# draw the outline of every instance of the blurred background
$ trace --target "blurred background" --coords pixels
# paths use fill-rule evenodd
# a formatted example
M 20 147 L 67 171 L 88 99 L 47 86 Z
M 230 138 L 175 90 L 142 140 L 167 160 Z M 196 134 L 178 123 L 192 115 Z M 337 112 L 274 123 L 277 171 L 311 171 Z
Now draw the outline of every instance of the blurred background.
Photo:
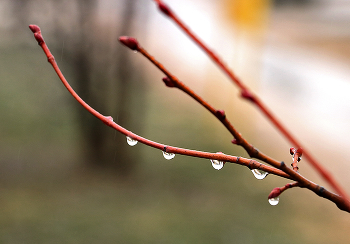
M 39 25 L 46 41 L 66 77 L 79 95 L 102 114 L 112 116 L 117 123 L 142 136 L 164 144 L 212 152 L 220 152 L 247 157 L 245 151 L 229 143 L 232 139 L 216 119 L 180 91 L 165 87 L 160 79 L 164 76 L 145 59 L 119 44 L 117 38 L 122 35 L 135 36 L 144 47 L 183 81 L 217 109 L 224 109 L 228 117 L 245 138 L 262 151 L 281 161 L 290 162 L 289 144 L 252 105 L 240 99 L 238 90 L 204 54 L 170 21 L 158 11 L 152 0 L 1 0 L 0 5 L 0 213 L 0 243 L 349 243 L 350 217 L 333 204 L 304 189 L 293 189 L 283 193 L 277 206 L 270 206 L 266 198 L 273 188 L 285 185 L 288 181 L 271 175 L 259 182 L 246 167 L 231 164 L 216 172 L 209 161 L 178 155 L 170 161 L 164 159 L 160 151 L 138 144 L 133 147 L 127 145 L 125 136 L 112 130 L 80 107 L 62 85 L 28 28 L 29 23 Z M 345 0 L 190 0 L 166 0 L 170 7 L 207 43 L 212 47 L 235 72 L 275 113 L 350 194 L 350 166 L 348 162 L 350 139 L 350 71 L 350 2 Z M 303 159 L 299 167 L 302 174 L 321 185 L 330 188 Z

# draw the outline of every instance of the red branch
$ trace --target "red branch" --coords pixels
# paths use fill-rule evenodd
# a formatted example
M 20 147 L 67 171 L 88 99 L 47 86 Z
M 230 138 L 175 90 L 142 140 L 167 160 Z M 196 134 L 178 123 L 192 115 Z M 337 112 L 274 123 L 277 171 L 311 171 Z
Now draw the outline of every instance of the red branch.
M 274 188 L 268 196 L 268 199 L 275 198 L 279 197 L 281 193 L 290 188 L 296 187 L 300 185 L 299 184 L 298 182 L 293 182 L 295 183 L 289 183 L 282 187 L 280 187 Z
M 192 150 L 169 146 L 152 141 L 137 135 L 127 130 L 114 122 L 112 116 L 104 116 L 92 108 L 79 97 L 69 84 L 63 75 L 58 66 L 53 55 L 52 55 L 43 38 L 39 27 L 35 25 L 30 25 L 29 27 L 32 31 L 36 40 L 43 50 L 49 62 L 53 67 L 55 71 L 64 85 L 74 98 L 88 111 L 107 125 L 115 129 L 121 133 L 144 144 L 161 150 L 164 152 L 169 153 L 180 154 L 195 157 L 219 160 L 225 162 L 229 162 L 247 166 L 251 169 L 258 169 L 286 178 L 296 180 L 300 185 L 300 187 L 308 188 L 320 196 L 330 200 L 336 204 L 339 209 L 350 212 L 350 203 L 345 200 L 344 198 L 325 189 L 303 177 L 303 176 L 289 168 L 282 162 L 275 166 L 278 169 L 265 165 L 254 160 L 228 155 L 221 153 L 211 153 Z M 132 49 L 140 51 L 141 49 L 135 39 L 122 39 L 122 42 Z M 215 110 L 215 115 L 221 120 L 227 118 L 222 110 Z M 175 81 L 172 78 L 171 81 Z
M 57 64 L 54 57 L 47 46 L 41 34 L 40 28 L 35 25 L 30 25 L 29 28 L 34 32 L 34 36 L 43 50 L 47 57 L 48 61 L 53 67 L 63 84 L 75 99 L 87 110 L 93 115 L 102 121 L 102 122 L 118 131 L 123 134 L 139 142 L 154 148 L 156 148 L 168 153 L 172 153 L 185 155 L 195 157 L 211 159 L 227 162 L 235 163 L 249 167 L 251 169 L 258 169 L 262 170 L 271 174 L 277 175 L 284 178 L 291 179 L 289 175 L 282 171 L 250 159 L 239 157 L 234 156 L 226 155 L 222 153 L 213 153 L 198 151 L 176 147 L 166 145 L 149 140 L 134 133 L 126 129 L 114 122 L 112 116 L 105 116 L 101 114 L 90 106 L 83 100 L 82 100 L 69 84 L 62 73 Z M 135 44 L 134 38 L 129 38 L 126 42 L 122 37 L 121 42 L 126 45 L 133 50 L 137 50 Z
M 221 70 L 229 77 L 232 82 L 238 86 L 241 92 L 241 96 L 247 99 L 255 104 L 259 109 L 270 121 L 284 136 L 288 141 L 298 148 L 304 148 L 301 144 L 286 128 L 258 97 L 251 92 L 241 81 L 215 53 L 189 29 L 181 19 L 161 0 L 154 0 L 157 4 L 161 12 L 173 20 L 202 50 L 211 58 L 214 63 L 218 65 Z M 325 181 L 329 183 L 338 194 L 349 200 L 349 198 L 346 193 L 342 188 L 335 180 L 327 170 L 319 163 L 317 161 L 308 151 L 304 149 L 304 156 L 308 161 L 324 179 Z

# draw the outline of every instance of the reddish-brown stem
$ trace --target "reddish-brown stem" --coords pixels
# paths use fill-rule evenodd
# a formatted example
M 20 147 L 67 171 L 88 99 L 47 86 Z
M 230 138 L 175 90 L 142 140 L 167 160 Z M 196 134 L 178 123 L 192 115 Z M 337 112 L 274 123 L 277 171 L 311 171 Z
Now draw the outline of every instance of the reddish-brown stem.
M 225 114 L 224 110 L 217 110 L 182 82 L 168 70 L 158 61 L 151 55 L 139 44 L 135 38 L 129 37 L 131 41 L 136 44 L 132 46 L 137 48 L 133 49 L 125 43 L 129 43 L 128 37 L 124 37 L 120 37 L 120 41 L 125 45 L 133 50 L 137 51 L 144 56 L 160 70 L 167 76 L 163 79 L 164 83 L 169 87 L 176 87 L 184 92 L 190 96 L 205 108 L 216 117 L 217 117 L 235 139 L 235 144 L 241 145 L 247 152 L 250 156 L 261 160 L 273 166 L 278 168 L 280 166 L 280 162 L 262 153 L 244 139 L 241 134 L 237 131 L 227 118 Z
M 242 158 L 223 154 L 211 153 L 169 146 L 149 140 L 138 135 L 126 129 L 119 125 L 114 122 L 112 116 L 105 116 L 101 114 L 90 106 L 83 100 L 79 96 L 69 84 L 62 73 L 57 64 L 54 57 L 50 51 L 42 37 L 41 32 L 39 27 L 34 25 L 30 25 L 29 27 L 34 33 L 34 35 L 39 44 L 42 48 L 47 57 L 48 61 L 53 67 L 63 84 L 75 99 L 87 110 L 93 115 L 99 119 L 104 123 L 109 126 L 115 129 L 121 133 L 139 142 L 154 148 L 170 153 L 180 154 L 190 156 L 217 160 L 239 164 L 246 166 L 252 169 L 258 168 L 267 172 L 273 174 L 289 179 L 291 179 L 288 174 L 287 174 L 282 171 L 250 159 Z
M 266 155 L 260 152 L 245 140 L 238 131 L 235 130 L 231 124 L 227 119 L 225 114 L 223 110 L 215 110 L 211 105 L 206 102 L 198 95 L 193 91 L 182 83 L 177 77 L 172 74 L 159 62 L 144 49 L 138 42 L 135 38 L 131 38 L 136 44 L 137 49 L 132 49 L 137 51 L 143 55 L 151 62 L 163 72 L 167 77 L 163 78 L 163 80 L 167 86 L 172 87 L 176 87 L 180 89 L 193 98 L 218 118 L 225 126 L 236 138 L 236 143 L 244 147 L 251 157 L 255 157 L 281 170 L 291 176 L 293 179 L 298 181 L 302 187 L 306 187 L 318 194 L 319 186 L 300 175 L 300 174 L 285 166 L 285 164 L 277 161 Z M 130 46 L 125 44 L 129 37 L 121 37 L 120 39 L 123 44 L 130 48 Z M 340 201 L 344 203 L 344 199 L 339 199 Z
M 242 96 L 255 104 L 260 110 L 270 121 L 284 136 L 291 144 L 298 148 L 304 148 L 301 144 L 286 128 L 277 118 L 257 96 L 253 94 L 241 81 L 215 53 L 189 29 L 179 17 L 161 0 L 154 0 L 157 4 L 159 8 L 164 14 L 170 18 L 192 39 L 218 66 L 230 79 L 234 83 L 239 87 Z M 318 172 L 333 188 L 337 193 L 349 200 L 349 198 L 346 193 L 338 183 L 334 179 L 330 174 L 308 151 L 304 149 L 304 156 L 307 160 Z
M 252 169 L 260 169 L 272 174 L 274 174 L 285 178 L 297 180 L 300 184 L 301 187 L 305 187 L 313 191 L 317 194 L 332 201 L 342 210 L 350 212 L 350 203 L 348 202 L 342 197 L 330 192 L 310 181 L 286 166 L 283 162 L 276 167 L 282 170 L 279 170 L 274 168 L 260 163 L 251 159 L 242 158 L 223 154 L 224 153 L 211 153 L 192 150 L 169 146 L 152 141 L 137 135 L 127 130 L 114 122 L 111 116 L 104 116 L 92 108 L 79 97 L 66 80 L 59 68 L 54 58 L 46 44 L 41 34 L 40 28 L 35 25 L 30 25 L 29 28 L 34 32 L 34 36 L 38 43 L 42 48 L 49 62 L 53 67 L 55 71 L 64 85 L 74 98 L 88 111 L 107 125 L 115 129 L 125 135 L 144 144 L 161 150 L 165 152 L 185 155 L 195 157 L 219 160 L 220 161 L 229 162 L 244 165 Z M 222 112 L 218 112 L 219 116 L 225 117 L 227 116 L 222 116 Z
M 282 187 L 280 187 L 274 188 L 268 196 L 268 199 L 279 197 L 281 193 L 290 188 L 296 187 L 300 185 L 299 184 L 298 182 L 292 182 L 294 183 L 289 183 Z

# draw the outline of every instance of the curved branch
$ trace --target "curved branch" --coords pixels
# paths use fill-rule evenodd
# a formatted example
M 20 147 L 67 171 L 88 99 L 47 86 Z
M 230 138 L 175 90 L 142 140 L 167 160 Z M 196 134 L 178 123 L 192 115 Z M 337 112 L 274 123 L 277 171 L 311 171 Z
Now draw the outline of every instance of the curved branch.
M 35 25 L 30 25 L 29 28 L 34 32 L 34 36 L 43 50 L 47 57 L 48 61 L 53 67 L 63 84 L 75 99 L 88 111 L 107 125 L 113 128 L 119 132 L 137 141 L 146 145 L 163 151 L 168 153 L 172 153 L 202 158 L 212 159 L 221 161 L 234 163 L 246 166 L 252 169 L 260 169 L 271 174 L 277 175 L 284 178 L 291 179 L 290 176 L 282 171 L 250 159 L 239 157 L 227 155 L 220 153 L 212 153 L 193 150 L 170 146 L 152 141 L 138 135 L 126 129 L 114 122 L 112 116 L 104 116 L 94 109 L 83 100 L 79 96 L 73 89 L 65 78 L 58 66 L 56 62 L 54 57 L 47 46 L 41 34 L 40 28 Z
M 29 27 L 34 34 L 35 38 L 47 57 L 48 61 L 53 67 L 55 71 L 64 85 L 74 98 L 88 111 L 107 125 L 115 129 L 125 135 L 144 144 L 161 150 L 168 153 L 180 154 L 195 157 L 213 159 L 221 161 L 234 163 L 246 166 L 251 169 L 260 169 L 272 174 L 289 179 L 292 179 L 298 181 L 301 187 L 307 188 L 313 191 L 320 196 L 328 199 L 332 201 L 342 210 L 350 212 L 350 203 L 343 198 L 308 180 L 298 173 L 289 168 L 282 162 L 279 165 L 278 169 L 265 165 L 254 160 L 228 155 L 221 153 L 211 153 L 169 146 L 152 141 L 137 135 L 127 130 L 114 122 L 112 116 L 104 116 L 95 110 L 79 97 L 69 84 L 60 70 L 56 62 L 54 57 L 47 46 L 41 34 L 41 31 L 39 27 L 35 25 L 30 25 Z

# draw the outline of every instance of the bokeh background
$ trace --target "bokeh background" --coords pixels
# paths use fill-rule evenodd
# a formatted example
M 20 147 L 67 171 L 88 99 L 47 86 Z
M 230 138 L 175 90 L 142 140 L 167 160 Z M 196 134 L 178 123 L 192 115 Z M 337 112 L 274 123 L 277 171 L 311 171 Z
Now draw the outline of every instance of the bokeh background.
M 277 206 L 270 206 L 266 198 L 271 190 L 289 182 L 271 175 L 261 181 L 256 180 L 248 168 L 230 164 L 219 171 L 214 170 L 209 161 L 178 155 L 170 161 L 164 159 L 160 151 L 138 144 L 133 147 L 127 145 L 125 137 L 109 128 L 82 109 L 63 87 L 28 28 L 29 23 L 39 25 L 47 42 L 66 77 L 82 98 L 103 114 L 112 116 L 117 123 L 140 135 L 160 143 L 200 150 L 248 157 L 243 150 L 231 144 L 231 138 L 216 119 L 180 91 L 165 87 L 160 79 L 164 76 L 144 58 L 121 46 L 116 39 L 121 35 L 135 36 L 142 45 L 183 81 L 215 107 L 226 111 L 228 117 L 240 132 L 260 150 L 281 161 L 290 162 L 289 144 L 252 105 L 240 99 L 238 90 L 217 68 L 174 24 L 161 14 L 151 0 L 1 0 L 0 8 L 0 243 L 349 243 L 350 214 L 338 210 L 334 204 L 304 189 L 293 189 L 283 193 Z M 271 109 L 334 176 L 350 195 L 350 171 L 349 157 L 350 85 L 350 2 L 338 0 L 175 0 L 166 1 L 189 26 L 224 59 L 235 72 Z M 330 188 L 303 159 L 299 171 L 309 179 Z

